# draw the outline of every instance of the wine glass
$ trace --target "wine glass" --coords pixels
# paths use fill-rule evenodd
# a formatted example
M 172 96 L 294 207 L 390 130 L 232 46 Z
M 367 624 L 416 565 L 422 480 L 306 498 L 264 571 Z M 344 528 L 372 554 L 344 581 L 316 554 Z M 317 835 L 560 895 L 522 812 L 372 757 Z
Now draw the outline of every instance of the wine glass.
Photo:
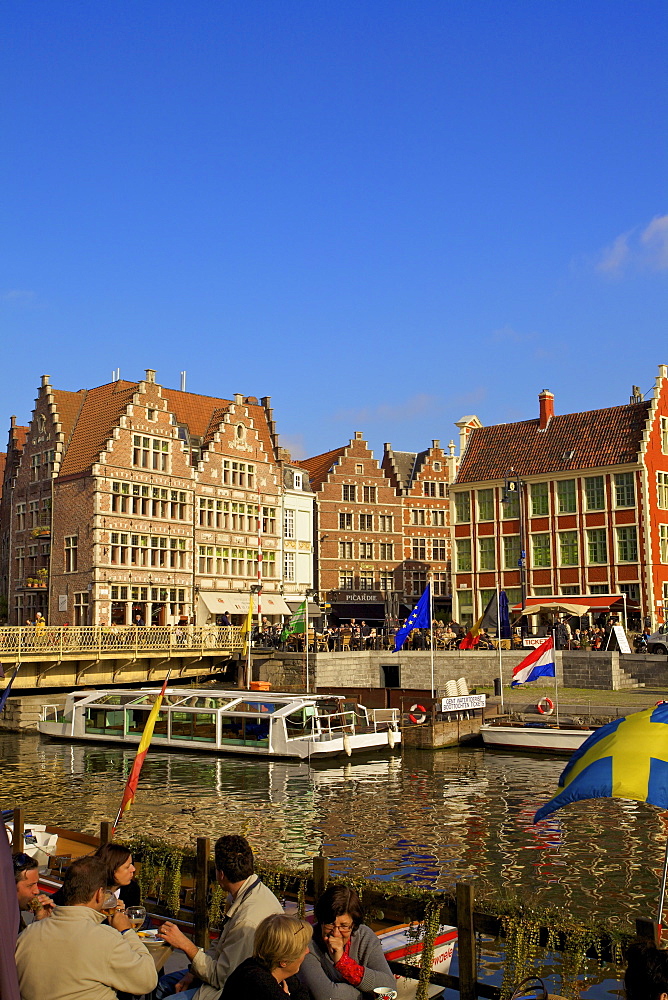
M 137 930 L 142 927 L 146 919 L 147 912 L 144 906 L 133 906 L 125 909 L 125 914 L 130 921 L 134 929 Z

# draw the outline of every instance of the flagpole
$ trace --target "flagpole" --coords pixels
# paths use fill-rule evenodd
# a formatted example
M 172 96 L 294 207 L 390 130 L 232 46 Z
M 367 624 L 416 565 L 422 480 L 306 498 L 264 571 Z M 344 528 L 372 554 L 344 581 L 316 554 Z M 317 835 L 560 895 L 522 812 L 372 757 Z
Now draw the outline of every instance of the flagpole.
M 503 689 L 502 651 L 502 638 L 501 619 L 500 596 L 500 588 L 497 587 L 497 627 L 498 643 L 499 665 L 499 673 L 500 687 L 501 703 L 500 707 L 502 715 L 504 710 Z
M 253 609 L 253 595 L 251 590 L 249 600 L 249 610 L 246 621 L 246 635 L 247 653 L 246 676 L 246 689 L 250 690 L 250 684 L 252 677 L 251 654 L 251 640 Z
M 432 586 L 433 576 L 430 572 L 429 579 L 430 625 L 430 639 L 431 661 L 431 698 L 434 699 L 435 695 L 434 670 L 434 640 L 433 617 L 433 584 Z
M 306 684 L 306 692 L 308 695 L 310 686 L 309 677 L 309 627 L 308 608 L 309 600 L 308 591 L 307 589 L 304 605 L 304 612 L 305 632 L 304 636 L 305 640 L 305 662 Z
M 662 919 L 668 871 L 668 837 L 666 843 L 663 874 L 657 916 L 657 922 L 660 926 L 662 923 Z
M 558 687 L 556 652 L 556 630 L 553 623 L 553 628 L 552 632 L 553 642 L 553 653 L 555 661 L 555 668 L 554 672 L 555 680 L 555 698 L 556 720 L 557 725 L 559 725 L 559 710 Z

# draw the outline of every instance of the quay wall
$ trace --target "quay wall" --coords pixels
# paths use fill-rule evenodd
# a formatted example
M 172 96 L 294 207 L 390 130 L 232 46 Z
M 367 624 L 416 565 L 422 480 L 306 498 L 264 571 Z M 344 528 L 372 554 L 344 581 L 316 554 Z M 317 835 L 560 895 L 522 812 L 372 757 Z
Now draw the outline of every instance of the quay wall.
M 0 714 L 0 731 L 12 731 L 17 732 L 32 731 L 37 733 L 37 725 L 43 705 L 56 705 L 60 708 L 64 707 L 66 697 L 65 693 L 50 694 L 44 693 L 37 695 L 23 695 L 9 697 L 3 710 Z
M 628 690 L 643 686 L 668 688 L 668 656 L 621 654 L 615 651 L 594 652 L 584 650 L 556 651 L 555 660 L 558 683 L 568 687 L 604 690 Z M 373 688 L 386 686 L 384 666 L 398 667 L 399 681 L 395 686 L 407 689 L 428 690 L 431 686 L 431 660 L 429 652 L 413 651 L 394 653 L 386 651 L 360 651 L 354 652 L 318 653 L 316 659 L 317 688 L 339 687 L 346 688 L 362 687 Z M 434 678 L 436 691 L 442 694 L 446 681 L 465 677 L 469 687 L 492 686 L 499 673 L 499 655 L 497 651 L 454 651 L 436 653 L 434 657 Z M 502 651 L 502 669 L 504 685 L 509 684 L 513 669 L 528 651 Z

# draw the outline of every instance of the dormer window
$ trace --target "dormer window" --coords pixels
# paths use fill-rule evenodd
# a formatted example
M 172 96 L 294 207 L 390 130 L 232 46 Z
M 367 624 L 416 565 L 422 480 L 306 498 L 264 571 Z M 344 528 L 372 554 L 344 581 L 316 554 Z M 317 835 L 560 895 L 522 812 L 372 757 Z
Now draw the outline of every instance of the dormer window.
M 302 489 L 303 481 L 302 474 L 297 472 L 293 473 L 293 489 Z

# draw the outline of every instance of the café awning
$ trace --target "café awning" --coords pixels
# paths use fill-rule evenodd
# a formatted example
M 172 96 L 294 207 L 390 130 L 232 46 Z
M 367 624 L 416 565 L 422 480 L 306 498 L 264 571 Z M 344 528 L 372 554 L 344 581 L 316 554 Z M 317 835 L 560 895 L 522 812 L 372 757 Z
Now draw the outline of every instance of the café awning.
M 320 607 L 312 601 L 308 601 L 308 612 L 309 618 L 321 617 L 323 613 Z M 290 613 L 293 614 L 298 611 L 302 604 L 304 603 L 303 600 L 295 600 L 289 597 L 286 601 Z
M 200 590 L 198 595 L 200 600 L 204 605 L 209 613 L 215 615 L 227 612 L 231 614 L 247 614 L 251 596 L 249 592 L 229 592 L 207 591 Z M 291 613 L 289 608 L 281 595 L 263 592 L 260 596 L 260 606 L 262 614 L 287 615 Z M 253 595 L 254 612 L 258 612 L 257 595 Z
M 600 611 L 613 610 L 617 612 L 622 612 L 625 606 L 627 611 L 640 611 L 639 605 L 627 597 L 625 602 L 623 594 L 611 594 L 607 595 L 594 595 L 572 596 L 526 597 L 524 612 L 521 603 L 516 604 L 511 609 L 514 613 L 528 615 L 542 612 L 551 613 L 563 613 L 580 616 L 592 611 Z

